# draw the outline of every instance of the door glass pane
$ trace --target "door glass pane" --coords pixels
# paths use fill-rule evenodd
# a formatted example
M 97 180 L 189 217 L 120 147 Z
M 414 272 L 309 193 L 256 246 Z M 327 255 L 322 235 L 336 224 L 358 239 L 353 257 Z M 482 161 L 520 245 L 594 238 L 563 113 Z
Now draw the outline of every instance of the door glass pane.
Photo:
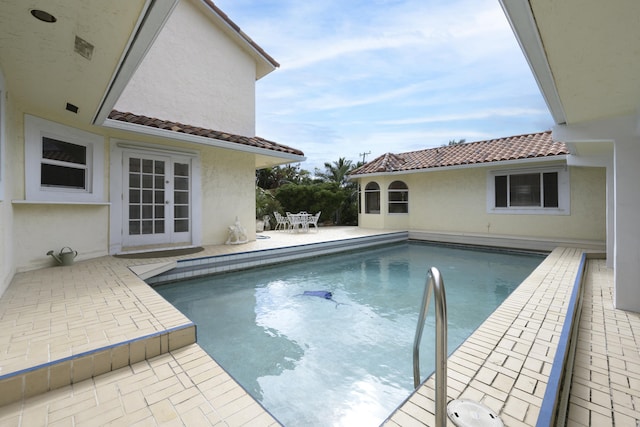
M 164 196 L 165 192 L 163 191 L 155 191 L 155 203 L 158 204 L 163 204 L 165 200 L 164 201 Z
M 129 231 L 130 235 L 141 234 L 165 233 L 165 196 L 164 191 L 165 185 L 165 161 L 139 158 L 129 158 L 129 164 L 130 168 L 129 173 Z
M 181 219 L 188 218 L 189 212 L 189 207 L 187 206 L 175 206 L 174 209 L 174 217 L 177 219 Z
M 175 176 L 179 176 L 188 177 L 189 175 L 189 164 L 187 163 L 175 163 L 174 166 L 174 174 Z
M 140 222 L 138 221 L 130 221 L 129 224 L 129 234 L 132 235 L 139 235 L 141 230 L 140 229 Z
M 174 231 L 177 232 L 188 232 L 189 230 L 189 221 L 187 220 L 175 220 L 174 223 Z
M 129 187 L 132 188 L 140 188 L 140 175 L 138 174 L 129 173 Z
M 142 234 L 152 234 L 153 232 L 153 221 L 142 221 Z
M 173 195 L 174 207 L 174 232 L 189 232 L 190 198 L 189 190 L 190 186 L 190 163 L 180 163 L 174 162 L 174 191 Z
M 187 192 L 180 192 L 176 191 L 174 197 L 174 202 L 177 204 L 188 204 L 189 202 L 189 193 Z
M 154 169 L 153 167 L 154 161 L 152 160 L 147 159 L 143 159 L 142 162 L 142 172 L 145 173 L 153 173 Z
M 154 185 L 156 189 L 164 189 L 165 182 L 164 180 L 164 176 L 156 176 L 155 179 L 155 185 Z
M 142 192 L 142 202 L 145 203 L 153 203 L 153 191 L 151 190 L 145 190 L 143 191 Z
M 165 162 L 163 161 L 155 161 L 154 166 L 155 172 L 156 174 L 164 176 L 165 172 Z
M 135 205 L 130 205 L 129 208 L 129 217 L 131 220 L 136 219 L 140 219 L 140 211 L 139 206 Z
M 141 164 L 141 160 L 137 158 L 130 158 L 129 161 L 129 171 L 132 172 L 139 172 L 141 171 L 140 166 Z
M 175 188 L 177 190 L 188 190 L 189 188 L 189 179 L 187 178 L 176 178 L 174 182 Z
M 149 205 L 143 205 L 142 208 L 142 218 L 144 219 L 148 219 L 153 218 L 153 206 Z

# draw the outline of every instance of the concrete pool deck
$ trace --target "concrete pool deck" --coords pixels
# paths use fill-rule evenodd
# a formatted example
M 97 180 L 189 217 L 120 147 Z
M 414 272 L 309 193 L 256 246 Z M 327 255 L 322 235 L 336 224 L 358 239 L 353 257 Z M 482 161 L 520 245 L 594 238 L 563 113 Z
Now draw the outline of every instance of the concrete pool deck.
M 131 271 L 130 266 L 145 271 L 144 265 L 156 268 L 181 258 L 129 259 L 105 257 L 79 262 L 69 267 L 54 267 L 17 274 L 0 301 L 0 426 L 69 425 L 279 425 L 275 420 L 222 370 L 197 344 L 195 326 Z M 449 398 L 468 398 L 481 401 L 499 414 L 507 426 L 535 426 L 568 302 L 582 250 L 559 248 L 541 265 L 449 360 Z M 585 294 L 568 416 L 568 425 L 603 425 L 601 419 L 615 420 L 615 425 L 637 426 L 640 420 L 640 315 L 612 309 L 612 272 L 599 260 L 589 260 Z M 199 253 L 182 258 L 193 258 L 262 250 L 379 235 L 379 231 L 347 227 L 329 227 L 308 233 L 265 232 L 270 238 L 235 246 L 211 246 Z M 408 426 L 433 425 L 433 379 L 429 379 L 387 421 L 388 425 Z

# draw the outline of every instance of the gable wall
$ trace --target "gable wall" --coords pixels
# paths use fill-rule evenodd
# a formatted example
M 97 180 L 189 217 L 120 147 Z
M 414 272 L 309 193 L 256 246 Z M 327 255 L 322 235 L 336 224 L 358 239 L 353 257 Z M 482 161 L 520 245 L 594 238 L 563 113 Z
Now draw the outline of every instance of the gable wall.
M 115 106 L 119 110 L 246 136 L 255 136 L 255 95 L 256 65 L 253 59 L 217 27 L 189 0 L 182 0 L 177 6 Z
M 473 168 L 434 172 L 364 178 L 361 182 L 362 189 L 371 180 L 375 180 L 381 186 L 381 214 L 359 214 L 359 225 L 366 228 L 403 229 L 414 231 L 429 231 L 445 233 L 459 233 L 551 239 L 587 240 L 605 242 L 606 238 L 606 173 L 604 168 L 570 167 L 571 215 L 497 214 L 487 213 L 487 174 L 489 169 Z M 409 214 L 387 214 L 386 188 L 394 180 L 403 180 L 409 186 Z

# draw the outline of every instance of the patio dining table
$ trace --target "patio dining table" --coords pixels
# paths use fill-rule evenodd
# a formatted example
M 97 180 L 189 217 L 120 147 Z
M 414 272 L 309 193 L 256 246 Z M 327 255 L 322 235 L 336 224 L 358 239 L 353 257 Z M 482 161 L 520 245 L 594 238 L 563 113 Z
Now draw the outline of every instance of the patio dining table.
M 287 218 L 289 222 L 290 226 L 289 227 L 291 231 L 296 232 L 300 231 L 301 232 L 309 232 L 309 221 L 314 215 L 303 211 L 295 214 L 287 212 Z

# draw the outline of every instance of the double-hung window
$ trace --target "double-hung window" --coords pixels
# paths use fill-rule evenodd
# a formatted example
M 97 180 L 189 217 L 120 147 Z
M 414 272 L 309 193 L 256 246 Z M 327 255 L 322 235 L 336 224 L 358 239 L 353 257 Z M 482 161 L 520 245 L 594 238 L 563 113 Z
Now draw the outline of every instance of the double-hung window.
M 400 181 L 394 181 L 389 185 L 388 190 L 388 211 L 390 214 L 397 213 L 408 213 L 408 187 L 404 182 Z
M 103 202 L 104 162 L 104 138 L 98 135 L 28 115 L 25 118 L 25 158 L 26 180 L 26 199 L 30 201 L 77 202 Z
M 87 155 L 88 147 L 83 144 L 76 144 L 59 140 L 42 135 L 42 152 L 40 182 L 42 188 L 52 188 L 87 191 L 89 188 L 88 175 L 87 173 L 89 168 Z
M 365 213 L 370 214 L 380 214 L 380 186 L 375 182 L 369 182 L 365 187 Z
M 488 192 L 487 203 L 489 212 L 500 213 L 517 213 L 530 214 L 534 213 L 553 214 L 569 214 L 569 174 L 564 167 L 532 170 L 491 171 L 487 185 Z

